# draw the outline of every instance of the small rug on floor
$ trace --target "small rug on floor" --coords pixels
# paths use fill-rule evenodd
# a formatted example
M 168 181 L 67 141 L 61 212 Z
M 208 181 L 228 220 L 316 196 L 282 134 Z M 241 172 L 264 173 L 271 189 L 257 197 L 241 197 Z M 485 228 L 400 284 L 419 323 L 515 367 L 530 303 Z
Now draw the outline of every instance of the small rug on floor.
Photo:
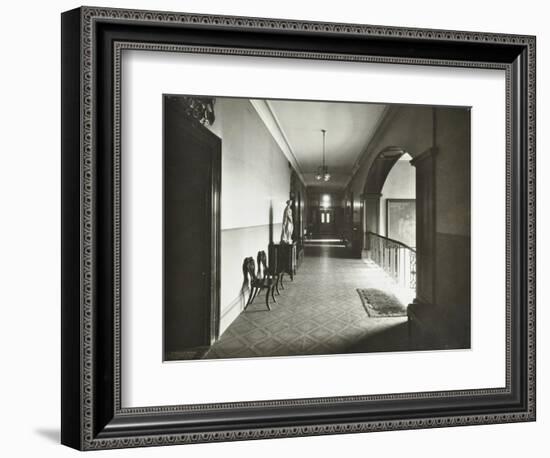
M 356 289 L 359 295 L 367 312 L 370 317 L 399 317 L 407 315 L 407 307 L 400 302 L 395 295 L 373 288 L 368 288 L 366 289 Z

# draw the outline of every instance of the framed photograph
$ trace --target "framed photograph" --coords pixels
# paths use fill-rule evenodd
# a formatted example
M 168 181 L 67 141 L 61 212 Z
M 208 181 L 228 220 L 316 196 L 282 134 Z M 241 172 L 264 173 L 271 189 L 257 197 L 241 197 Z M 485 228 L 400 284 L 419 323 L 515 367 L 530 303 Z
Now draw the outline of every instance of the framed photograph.
M 387 237 L 401 242 L 411 247 L 416 247 L 416 202 L 415 198 L 395 199 L 387 198 L 386 201 L 386 219 Z
M 535 421 L 535 37 L 484 33 L 82 7 L 62 14 L 62 444 L 84 450 L 528 421 Z

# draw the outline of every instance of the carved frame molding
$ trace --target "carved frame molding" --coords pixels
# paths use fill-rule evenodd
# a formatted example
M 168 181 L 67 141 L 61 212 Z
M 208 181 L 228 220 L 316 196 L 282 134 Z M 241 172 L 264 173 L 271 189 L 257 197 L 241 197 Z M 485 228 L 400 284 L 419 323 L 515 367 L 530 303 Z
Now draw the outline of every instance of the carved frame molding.
M 78 406 L 65 404 L 62 438 L 63 443 L 83 450 L 314 435 L 525 421 L 535 420 L 535 130 L 535 38 L 531 36 L 436 30 L 272 19 L 82 7 L 66 21 L 78 21 L 79 51 L 80 59 L 78 73 L 80 92 L 79 176 L 70 178 L 78 181 L 80 213 L 66 223 L 68 227 L 78 226 L 79 254 L 79 278 L 78 282 L 79 310 L 76 316 L 64 305 L 67 323 L 79 326 L 79 338 L 71 343 L 79 347 L 79 367 L 73 367 L 72 359 L 64 356 L 64 383 L 75 383 L 74 370 L 79 372 Z M 120 352 L 117 344 L 120 340 L 120 308 L 116 305 L 113 319 L 115 376 L 112 388 L 115 401 L 112 421 L 104 425 L 98 417 L 97 357 L 95 353 L 97 296 L 97 220 L 96 209 L 99 204 L 97 191 L 96 150 L 97 121 L 95 117 L 97 91 L 96 70 L 96 32 L 98 23 L 133 25 L 165 25 L 202 27 L 210 30 L 271 31 L 298 33 L 307 37 L 326 35 L 381 38 L 412 39 L 422 42 L 479 43 L 523 49 L 519 58 L 525 60 L 520 81 L 516 76 L 515 83 L 525 86 L 525 97 L 520 97 L 526 119 L 523 179 L 525 183 L 525 200 L 519 203 L 524 220 L 518 223 L 516 213 L 512 214 L 512 172 L 517 169 L 512 163 L 512 124 L 517 113 L 512 111 L 516 87 L 512 87 L 513 64 L 476 61 L 394 57 L 327 52 L 309 52 L 239 47 L 193 46 L 125 41 L 116 43 L 114 69 L 120 65 L 120 52 L 124 49 L 142 49 L 162 51 L 336 60 L 501 69 L 506 71 L 507 147 L 507 262 L 507 383 L 505 388 L 443 392 L 430 392 L 307 399 L 122 409 L 120 405 Z M 124 422 L 126 418 L 168 418 L 172 415 L 193 412 L 229 412 L 235 409 L 249 408 L 306 407 L 343 404 L 350 405 L 358 401 L 419 400 L 434 398 L 462 397 L 466 400 L 474 396 L 509 394 L 512 381 L 510 333 L 513 325 L 511 304 L 512 248 L 511 230 L 518 224 L 525 228 L 524 260 L 525 281 L 521 299 L 525 299 L 525 337 L 524 407 L 520 411 L 485 414 L 422 416 L 382 420 L 329 421 L 304 425 L 261 426 L 250 428 L 229 425 L 222 429 L 187 432 L 167 429 L 164 433 L 133 432 Z M 120 186 L 114 187 L 113 254 L 115 260 L 112 293 L 114 304 L 120 304 Z M 113 127 L 114 149 L 113 174 L 120 177 L 120 157 L 116 142 L 120 135 L 120 107 L 116 103 Z M 68 421 L 75 418 L 75 407 L 79 411 L 78 428 L 66 426 Z M 120 78 L 114 77 L 115 99 L 120 96 Z M 64 156 L 75 153 L 64 146 Z

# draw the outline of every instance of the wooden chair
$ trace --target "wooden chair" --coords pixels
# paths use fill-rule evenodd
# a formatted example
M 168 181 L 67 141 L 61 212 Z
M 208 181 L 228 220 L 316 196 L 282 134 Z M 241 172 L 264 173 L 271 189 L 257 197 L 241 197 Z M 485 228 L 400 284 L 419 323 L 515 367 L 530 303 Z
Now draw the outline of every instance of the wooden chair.
M 276 302 L 273 294 L 275 290 L 279 296 L 280 294 L 279 289 L 278 289 L 280 273 L 275 272 L 275 269 L 271 266 L 267 266 L 267 257 L 266 252 L 262 250 L 258 252 L 257 256 L 258 272 L 257 274 L 258 278 L 266 279 L 270 279 L 272 281 L 272 285 L 271 292 L 273 301 Z
M 268 277 L 266 278 L 259 278 L 256 274 L 255 263 L 253 257 L 246 257 L 243 263 L 243 273 L 245 278 L 245 282 L 248 282 L 250 286 L 250 292 L 248 300 L 244 310 L 252 303 L 261 290 L 267 290 L 265 297 L 267 309 L 270 311 L 269 298 L 270 293 L 273 287 L 273 280 Z

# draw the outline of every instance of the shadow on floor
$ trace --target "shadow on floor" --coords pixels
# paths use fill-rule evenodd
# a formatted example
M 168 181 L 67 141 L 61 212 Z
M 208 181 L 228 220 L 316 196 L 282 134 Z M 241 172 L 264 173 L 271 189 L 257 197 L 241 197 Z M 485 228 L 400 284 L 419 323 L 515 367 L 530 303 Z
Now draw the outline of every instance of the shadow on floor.
M 35 432 L 38 435 L 52 442 L 59 443 L 60 443 L 60 431 L 57 429 L 52 429 L 43 428 L 39 429 L 36 429 Z
M 347 352 L 352 353 L 382 352 L 393 351 L 407 351 L 413 349 L 409 346 L 408 335 L 408 326 L 407 321 L 381 330 L 377 332 L 376 331 L 355 342 L 346 349 Z
M 345 349 L 346 353 L 365 353 L 378 352 L 401 351 L 414 351 L 441 350 L 458 347 L 449 346 L 439 342 L 435 342 L 431 339 L 421 337 L 417 335 L 415 341 L 410 341 L 408 329 L 408 322 L 404 322 L 369 334 Z

